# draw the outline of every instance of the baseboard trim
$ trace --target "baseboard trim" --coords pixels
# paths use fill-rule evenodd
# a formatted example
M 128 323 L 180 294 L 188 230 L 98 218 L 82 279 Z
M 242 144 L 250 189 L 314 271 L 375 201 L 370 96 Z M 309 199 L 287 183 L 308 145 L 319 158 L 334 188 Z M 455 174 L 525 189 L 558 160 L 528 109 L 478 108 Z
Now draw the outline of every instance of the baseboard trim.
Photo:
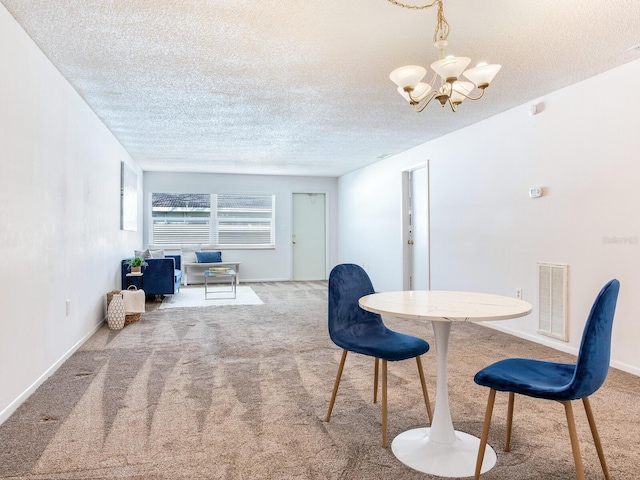
M 613 360 L 610 362 L 610 366 L 617 369 L 633 375 L 638 376 L 640 377 L 640 368 L 633 366 L 623 362 Z
M 104 320 L 102 320 L 66 352 L 50 367 L 33 383 L 11 403 L 6 408 L 0 412 L 0 425 L 5 422 L 34 391 L 43 383 L 74 353 L 102 326 Z
M 520 338 L 534 342 L 562 352 L 572 354 L 576 356 L 578 355 L 578 349 L 571 346 L 558 343 L 539 336 L 525 333 L 498 325 L 494 322 L 478 322 L 486 327 Z M 640 368 L 629 364 L 612 359 L 610 362 L 610 366 L 617 369 L 636 376 L 640 376 Z

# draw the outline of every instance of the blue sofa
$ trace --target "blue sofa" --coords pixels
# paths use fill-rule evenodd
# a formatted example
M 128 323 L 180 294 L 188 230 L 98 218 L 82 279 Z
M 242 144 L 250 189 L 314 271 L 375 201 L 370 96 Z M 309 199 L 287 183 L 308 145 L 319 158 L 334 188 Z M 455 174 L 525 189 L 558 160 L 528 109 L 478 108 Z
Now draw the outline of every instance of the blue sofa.
M 133 284 L 144 290 L 146 295 L 172 295 L 178 292 L 182 281 L 181 259 L 181 255 L 166 255 L 165 258 L 147 258 L 143 259 L 149 264 L 142 268 L 143 277 L 131 277 L 129 285 Z M 128 285 L 126 274 L 129 273 L 129 267 L 124 263 L 134 257 L 122 260 L 121 265 L 121 269 L 122 289 L 126 289 Z

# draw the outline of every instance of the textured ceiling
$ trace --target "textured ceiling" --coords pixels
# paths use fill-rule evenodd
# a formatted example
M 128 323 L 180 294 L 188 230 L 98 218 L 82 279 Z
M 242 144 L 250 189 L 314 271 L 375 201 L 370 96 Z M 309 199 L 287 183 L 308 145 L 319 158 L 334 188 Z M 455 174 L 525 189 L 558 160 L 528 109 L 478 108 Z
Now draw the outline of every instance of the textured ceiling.
M 0 0 L 145 171 L 166 171 L 338 176 L 376 161 L 379 155 L 395 154 L 640 57 L 640 50 L 626 50 L 640 42 L 640 1 L 543 0 L 532 2 L 508 0 L 444 0 L 444 13 L 451 27 L 447 53 L 471 57 L 473 65 L 482 60 L 504 65 L 482 100 L 464 103 L 456 114 L 435 104 L 416 114 L 398 94 L 387 75 L 395 68 L 409 63 L 427 66 L 438 58 L 431 43 L 436 20 L 435 9 L 417 11 L 400 8 L 384 0 L 134 0 Z M 413 6 L 422 2 L 407 0 Z

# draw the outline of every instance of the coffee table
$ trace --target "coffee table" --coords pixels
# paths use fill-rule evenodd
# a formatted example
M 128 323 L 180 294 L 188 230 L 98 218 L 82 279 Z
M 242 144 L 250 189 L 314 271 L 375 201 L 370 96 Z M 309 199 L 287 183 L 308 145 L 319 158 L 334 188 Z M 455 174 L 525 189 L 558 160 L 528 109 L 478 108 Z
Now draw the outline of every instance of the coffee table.
M 205 287 L 205 299 L 208 299 L 208 293 L 231 293 L 233 298 L 235 299 L 237 295 L 236 284 L 237 286 L 236 272 L 232 269 L 228 269 L 225 271 L 219 271 L 219 272 L 208 270 L 204 271 Z M 230 290 L 225 289 L 221 290 L 219 289 L 213 290 L 213 285 L 222 283 L 226 284 L 227 279 L 230 283 Z M 223 282 L 208 283 L 210 278 L 219 278 L 223 279 Z M 211 287 L 211 292 L 208 291 Z

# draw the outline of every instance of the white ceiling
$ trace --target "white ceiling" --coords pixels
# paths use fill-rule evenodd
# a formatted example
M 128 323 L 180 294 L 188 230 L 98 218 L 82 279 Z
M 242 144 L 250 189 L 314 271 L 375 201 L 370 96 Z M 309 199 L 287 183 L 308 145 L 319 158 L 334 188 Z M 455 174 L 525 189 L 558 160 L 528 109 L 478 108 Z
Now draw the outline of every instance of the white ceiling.
M 75 88 L 144 170 L 289 175 L 338 176 L 376 161 L 381 154 L 395 154 L 640 57 L 640 50 L 626 50 L 640 42 L 640 0 L 587 1 L 444 0 L 444 13 L 451 27 L 447 54 L 472 57 L 472 65 L 482 60 L 504 65 L 482 100 L 464 102 L 456 114 L 434 102 L 422 113 L 415 113 L 396 91 L 388 76 L 394 68 L 410 63 L 427 66 L 438 58 L 432 42 L 436 21 L 436 10 L 409 11 L 382 0 L 0 0 Z M 411 5 L 422 5 L 422 1 L 406 0 Z

